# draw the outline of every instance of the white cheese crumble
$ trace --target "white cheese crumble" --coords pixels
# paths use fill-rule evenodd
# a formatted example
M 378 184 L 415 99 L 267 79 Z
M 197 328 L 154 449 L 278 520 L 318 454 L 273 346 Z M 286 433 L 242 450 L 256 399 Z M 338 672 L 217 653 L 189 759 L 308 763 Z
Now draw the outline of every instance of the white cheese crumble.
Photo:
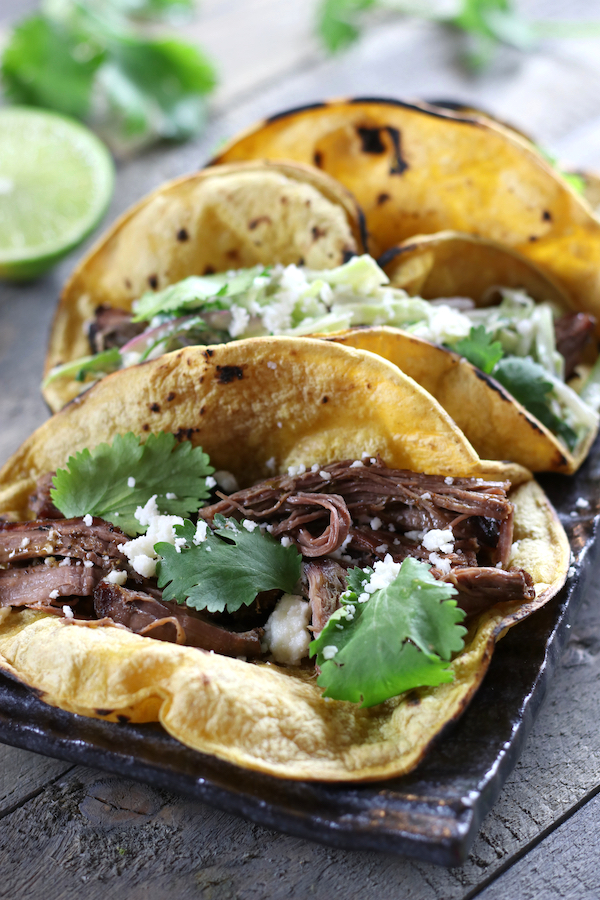
M 313 473 L 315 473 L 319 471 L 320 467 L 321 466 L 317 463 L 314 463 L 311 467 L 310 471 Z
M 83 518 L 83 522 L 87 527 L 91 527 L 93 522 L 93 518 L 90 514 L 86 514 Z
M 431 493 L 429 492 L 425 492 L 421 495 L 421 499 L 424 500 L 430 500 L 431 498 Z
M 276 460 L 274 456 L 273 456 L 266 461 L 265 466 L 267 470 L 271 473 L 274 473 L 276 469 Z
M 247 310 L 242 307 L 234 305 L 230 306 L 231 321 L 228 327 L 229 334 L 233 338 L 238 337 L 244 333 L 250 321 L 250 316 Z
M 382 553 L 386 553 L 389 547 L 385 544 L 381 544 L 375 548 L 376 552 Z
M 259 527 L 257 522 L 248 519 L 244 519 L 242 523 L 243 528 L 249 532 L 253 532 L 257 527 Z
M 142 510 L 139 506 L 135 514 L 141 524 L 149 524 L 146 534 L 127 542 L 120 547 L 129 560 L 132 567 L 136 572 L 144 577 L 154 577 L 156 573 L 156 564 L 160 556 L 154 551 L 154 545 L 159 542 L 167 542 L 177 547 L 177 541 L 174 526 L 183 524 L 183 519 L 179 516 L 171 516 L 156 514 L 151 516 L 146 513 L 153 501 L 156 509 L 155 495 Z
M 286 548 L 291 547 L 292 543 L 291 539 L 287 536 L 286 537 L 285 535 L 281 537 L 280 542 L 283 547 Z
M 92 568 L 94 564 L 93 563 L 91 560 L 86 560 L 88 559 L 84 560 L 83 564 L 85 568 Z
M 197 523 L 196 530 L 195 534 L 192 540 L 194 545 L 198 545 L 206 540 L 208 525 L 206 521 L 199 519 Z
M 303 474 L 306 472 L 306 468 L 304 464 L 300 464 L 296 466 L 288 466 L 288 475 L 291 477 L 295 477 Z
M 213 488 L 217 485 L 217 481 L 216 480 L 213 476 L 210 475 L 205 478 L 205 484 L 208 489 L 212 489 Z
M 109 583 L 123 586 L 127 580 L 127 572 L 122 570 L 115 569 L 108 573 L 102 580 Z
M 327 481 L 332 479 L 332 475 L 328 472 L 324 470 L 320 470 L 319 473 L 320 477 L 324 480 Z
M 168 500 L 177 500 L 177 496 L 175 493 L 171 492 L 167 492 L 164 497 Z
M 444 480 L 445 484 L 450 485 L 452 485 L 454 482 L 454 478 L 450 476 L 448 476 L 444 478 Z
M 440 556 L 437 553 L 433 552 L 429 554 L 429 559 L 430 563 L 438 569 L 441 573 L 445 575 L 449 574 L 451 570 L 451 566 L 449 560 Z
M 401 564 L 394 562 L 389 552 L 383 560 L 376 560 L 373 566 L 374 571 L 369 580 L 364 586 L 363 591 L 358 597 L 358 602 L 365 603 L 376 590 L 385 589 L 395 580 L 399 573 Z
M 149 526 L 152 520 L 153 519 L 160 515 L 156 501 L 157 495 L 155 494 L 148 500 L 144 507 L 138 506 L 135 512 L 135 517 L 142 526 Z
M 53 600 L 58 598 L 59 596 L 59 590 L 57 589 L 53 589 L 49 594 L 49 599 Z
M 230 494 L 239 490 L 239 486 L 236 477 L 230 472 L 226 470 L 218 470 L 213 473 L 213 476 L 217 484 L 225 493 Z
M 73 611 L 71 607 L 67 605 L 63 605 L 62 610 L 65 617 L 69 619 L 73 619 L 74 615 Z
M 382 520 L 378 517 L 374 517 L 370 522 L 370 528 L 373 530 L 378 530 L 381 528 L 382 524 Z
M 127 484 L 129 488 L 135 488 L 136 484 L 136 480 L 135 477 L 131 476 L 129 478 L 128 476 Z
M 354 460 L 350 466 L 350 468 L 353 468 L 364 467 L 364 463 L 360 460 Z
M 425 533 L 421 542 L 427 551 L 435 551 L 440 550 L 445 553 L 453 552 L 454 548 L 454 538 L 452 530 L 449 528 L 444 530 L 438 529 L 433 529 Z
M 307 627 L 311 617 L 310 604 L 297 595 L 284 594 L 267 620 L 265 627 L 265 641 L 276 662 L 292 665 L 297 665 L 307 655 L 311 637 Z
M 71 565 L 71 559 L 70 557 L 66 557 L 58 563 L 59 567 L 67 567 Z
M 576 500 L 576 507 L 582 509 L 586 509 L 590 507 L 590 502 L 585 499 L 581 497 Z
M 26 548 L 29 544 L 31 539 L 27 537 L 23 537 L 21 541 L 20 546 L 22 548 Z
M 322 653 L 324 660 L 329 660 L 333 658 L 338 652 L 338 648 L 334 645 L 326 645 L 323 649 Z

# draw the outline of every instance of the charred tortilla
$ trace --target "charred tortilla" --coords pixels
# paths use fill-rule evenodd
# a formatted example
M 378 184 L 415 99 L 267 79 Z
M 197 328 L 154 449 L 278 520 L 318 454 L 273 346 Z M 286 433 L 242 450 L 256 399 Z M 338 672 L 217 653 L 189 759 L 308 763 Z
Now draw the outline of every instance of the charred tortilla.
M 209 452 L 214 465 L 232 471 L 245 486 L 268 474 L 273 465 L 278 473 L 307 460 L 323 465 L 344 458 L 380 453 L 389 465 L 453 477 L 511 478 L 516 523 L 510 563 L 530 572 L 536 597 L 529 603 L 501 603 L 473 620 L 464 650 L 453 660 L 454 682 L 435 688 L 423 688 L 365 710 L 349 702 L 323 700 L 310 669 L 251 663 L 157 641 L 108 626 L 76 627 L 57 617 L 30 611 L 5 613 L 0 626 L 1 667 L 38 692 L 46 702 L 80 714 L 115 721 L 124 717 L 135 722 L 160 721 L 169 733 L 191 747 L 245 767 L 288 778 L 359 781 L 399 775 L 414 767 L 445 723 L 461 713 L 484 676 L 495 641 L 507 628 L 555 595 L 566 577 L 570 551 L 563 530 L 542 491 L 521 467 L 482 461 L 437 402 L 393 365 L 370 353 L 309 339 L 263 338 L 203 349 L 190 348 L 108 377 L 43 425 L 7 463 L 0 474 L 0 513 L 14 520 L 32 516 L 27 500 L 38 477 L 64 464 L 70 454 L 132 430 L 142 435 L 159 431 L 172 432 Z

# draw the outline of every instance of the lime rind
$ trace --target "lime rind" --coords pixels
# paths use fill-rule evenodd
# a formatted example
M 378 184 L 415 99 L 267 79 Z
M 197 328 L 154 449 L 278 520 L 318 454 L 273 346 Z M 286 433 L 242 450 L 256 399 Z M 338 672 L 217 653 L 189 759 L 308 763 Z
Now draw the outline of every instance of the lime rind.
M 108 207 L 114 187 L 114 168 L 111 156 L 104 144 L 83 125 L 58 113 L 27 107 L 7 107 L 0 110 L 0 277 L 23 281 L 38 276 L 84 240 L 96 226 Z

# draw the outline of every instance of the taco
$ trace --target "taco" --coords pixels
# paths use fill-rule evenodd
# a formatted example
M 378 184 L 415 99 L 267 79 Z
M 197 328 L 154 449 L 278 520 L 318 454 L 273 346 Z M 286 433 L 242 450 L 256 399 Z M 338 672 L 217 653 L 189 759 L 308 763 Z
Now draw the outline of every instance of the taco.
M 254 159 L 286 159 L 311 164 L 333 176 L 353 192 L 364 211 L 374 250 L 380 253 L 416 234 L 427 234 L 449 229 L 484 236 L 520 252 L 558 282 L 568 294 L 573 307 L 600 317 L 600 222 L 570 186 L 530 143 L 512 130 L 483 116 L 463 115 L 426 103 L 408 103 L 386 99 L 359 98 L 328 101 L 276 114 L 232 138 L 211 164 Z
M 570 557 L 566 536 L 541 489 L 521 467 L 482 460 L 436 401 L 394 366 L 375 355 L 312 339 L 260 338 L 204 348 L 187 348 L 106 378 L 40 427 L 0 472 L 3 619 L 0 625 L 1 669 L 35 690 L 46 702 L 77 713 L 113 721 L 160 722 L 169 733 L 190 747 L 245 767 L 290 779 L 367 780 L 402 774 L 415 766 L 443 725 L 460 714 L 482 679 L 498 636 L 553 596 L 565 580 Z
M 70 396 L 73 389 L 84 389 L 103 367 L 126 368 L 189 343 L 215 343 L 274 333 L 292 336 L 333 333 L 360 326 L 388 326 L 404 329 L 424 340 L 363 344 L 363 348 L 381 352 L 435 395 L 456 420 L 481 456 L 515 460 L 533 471 L 575 471 L 585 457 L 597 431 L 599 398 L 589 389 L 600 380 L 600 364 L 590 371 L 596 357 L 593 316 L 571 312 L 560 289 L 526 258 L 492 242 L 448 232 L 413 239 L 386 254 L 389 278 L 369 256 L 357 256 L 339 267 L 317 270 L 295 265 L 260 267 L 185 279 L 162 290 L 144 292 L 132 311 L 100 307 L 88 330 L 92 354 L 47 371 L 45 395 Z M 456 350 L 484 371 L 466 365 L 456 369 L 457 357 L 426 344 L 425 340 Z M 418 288 L 431 297 L 446 288 L 449 298 L 432 304 L 411 295 Z M 75 305 L 64 303 L 57 319 L 80 322 Z M 495 411 L 488 417 L 479 416 L 482 405 Z M 573 388 L 575 374 L 579 391 L 586 391 L 584 400 Z M 374 341 L 370 333 L 352 340 Z M 498 384 L 489 378 L 491 361 Z M 111 277 L 117 279 L 119 270 L 113 266 Z M 537 303 L 521 289 L 530 290 Z M 416 353 L 423 361 L 414 366 Z
M 207 170 L 166 183 L 128 210 L 100 239 L 75 270 L 64 289 L 54 318 L 46 362 L 46 370 L 90 354 L 86 325 L 99 319 L 100 325 L 94 325 L 98 341 L 116 329 L 121 341 L 134 337 L 139 329 L 123 319 L 122 310 L 129 314 L 133 303 L 147 291 L 160 290 L 188 276 L 211 280 L 213 273 L 254 266 L 305 264 L 315 269 L 334 267 L 366 247 L 362 214 L 350 192 L 324 173 L 303 165 L 263 163 L 235 164 Z M 71 376 L 45 386 L 44 397 L 54 412 L 79 393 L 83 385 Z M 114 369 L 110 341 L 105 354 L 87 365 L 101 375 Z M 202 326 L 196 320 L 187 320 L 183 328 L 184 338 Z M 177 347 L 180 334 L 173 337 L 173 347 Z

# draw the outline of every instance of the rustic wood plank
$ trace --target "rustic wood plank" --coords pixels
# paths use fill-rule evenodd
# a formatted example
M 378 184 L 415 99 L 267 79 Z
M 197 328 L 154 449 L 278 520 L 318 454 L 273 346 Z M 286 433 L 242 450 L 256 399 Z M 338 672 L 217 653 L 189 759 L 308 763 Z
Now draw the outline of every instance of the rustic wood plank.
M 0 818 L 7 814 L 42 790 L 48 782 L 59 777 L 73 767 L 71 763 L 64 762 L 4 745 L 0 745 Z

